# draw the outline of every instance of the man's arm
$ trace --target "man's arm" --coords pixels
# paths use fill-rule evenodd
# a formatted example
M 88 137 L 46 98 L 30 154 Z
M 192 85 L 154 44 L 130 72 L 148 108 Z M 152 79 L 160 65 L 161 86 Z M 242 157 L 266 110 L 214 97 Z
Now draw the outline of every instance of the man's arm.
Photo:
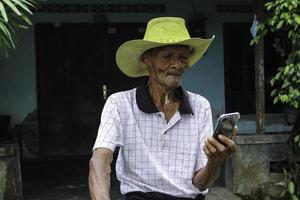
M 201 191 L 202 191 L 210 187 L 213 183 L 218 177 L 220 173 L 220 169 L 223 161 L 227 159 L 230 155 L 236 151 L 236 146 L 233 140 L 237 133 L 237 127 L 235 127 L 233 131 L 231 139 L 228 138 L 220 134 L 217 140 L 212 137 L 208 138 L 205 142 L 203 149 L 208 159 L 207 164 L 203 168 L 196 172 L 192 180 L 194 185 Z
M 203 168 L 197 172 L 195 174 L 193 178 L 193 184 L 201 191 L 203 191 L 211 186 L 218 177 L 220 173 L 221 163 L 215 163 L 207 162 L 207 163 L 204 168 Z
M 109 192 L 110 188 L 110 180 L 111 166 L 110 166 L 113 159 L 113 153 L 114 152 L 109 149 L 105 148 L 99 148 L 95 150 L 94 149 L 92 157 L 89 162 L 89 187 L 91 198 L 93 200 L 110 200 Z

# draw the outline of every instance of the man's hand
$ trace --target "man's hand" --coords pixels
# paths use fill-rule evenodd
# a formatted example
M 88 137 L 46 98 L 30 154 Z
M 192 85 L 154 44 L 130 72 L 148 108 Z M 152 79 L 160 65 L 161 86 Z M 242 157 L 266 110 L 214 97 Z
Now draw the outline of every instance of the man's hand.
M 236 146 L 233 140 L 234 139 L 236 135 L 238 130 L 237 127 L 235 127 L 230 138 L 227 138 L 226 136 L 219 134 L 218 139 L 214 139 L 213 137 L 208 138 L 205 142 L 203 149 L 204 150 L 206 155 L 207 155 L 208 161 L 205 167 L 204 167 L 197 172 L 195 174 L 192 180 L 194 185 L 201 191 L 205 190 L 206 189 L 212 185 L 219 175 L 222 161 L 223 161 L 229 157 L 230 155 L 236 151 Z
M 203 149 L 208 159 L 208 163 L 212 164 L 216 164 L 220 163 L 225 160 L 229 157 L 231 156 L 231 154 L 235 152 L 237 147 L 233 140 L 234 140 L 235 137 L 237 133 L 238 129 L 237 127 L 234 127 L 231 137 L 229 138 L 221 134 L 218 135 L 218 139 L 212 138 L 214 137 L 209 137 L 205 142 Z

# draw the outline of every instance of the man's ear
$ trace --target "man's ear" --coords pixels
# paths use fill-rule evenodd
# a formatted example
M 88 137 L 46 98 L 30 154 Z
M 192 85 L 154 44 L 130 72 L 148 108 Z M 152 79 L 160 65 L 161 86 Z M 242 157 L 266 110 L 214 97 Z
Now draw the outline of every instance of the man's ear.
M 144 68 L 148 68 L 148 66 L 149 60 L 147 59 L 149 59 L 147 55 L 147 53 L 146 55 L 145 53 L 141 55 L 139 59 L 140 62 Z

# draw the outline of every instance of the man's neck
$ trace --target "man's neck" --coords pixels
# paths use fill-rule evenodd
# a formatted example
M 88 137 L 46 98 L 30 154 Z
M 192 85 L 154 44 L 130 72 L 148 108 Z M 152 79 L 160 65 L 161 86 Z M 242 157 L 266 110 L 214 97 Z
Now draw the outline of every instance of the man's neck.
M 175 99 L 175 94 L 176 88 L 168 88 L 157 83 L 153 81 L 149 80 L 148 83 L 149 92 L 152 99 L 157 108 L 161 111 L 162 111 L 161 108 L 162 108 L 167 104 L 177 101 L 179 100 Z

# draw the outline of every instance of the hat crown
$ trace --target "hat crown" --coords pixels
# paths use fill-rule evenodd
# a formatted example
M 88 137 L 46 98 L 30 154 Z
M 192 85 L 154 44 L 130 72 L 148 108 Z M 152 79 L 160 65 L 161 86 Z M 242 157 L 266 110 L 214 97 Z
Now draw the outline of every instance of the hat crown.
M 144 40 L 153 41 L 151 42 L 168 43 L 175 43 L 183 41 L 190 39 L 190 36 L 185 26 L 185 20 L 181 18 L 175 17 L 161 17 L 150 20 L 148 23 L 144 37 Z

